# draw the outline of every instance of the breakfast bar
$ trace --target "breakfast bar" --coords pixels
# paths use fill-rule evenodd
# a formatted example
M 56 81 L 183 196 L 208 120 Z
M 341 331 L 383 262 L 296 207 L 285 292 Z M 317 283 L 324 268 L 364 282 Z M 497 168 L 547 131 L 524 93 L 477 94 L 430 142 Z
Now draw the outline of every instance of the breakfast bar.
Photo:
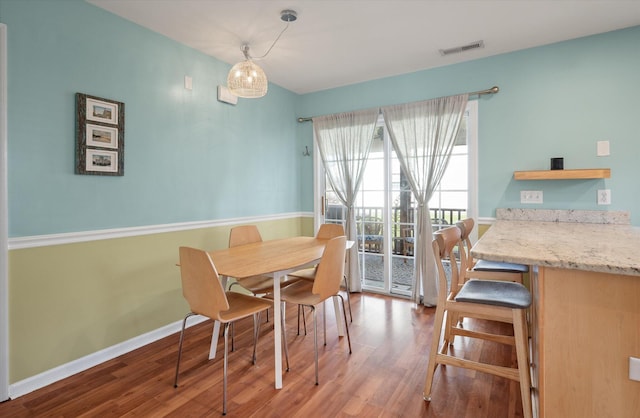
M 640 382 L 629 378 L 630 357 L 640 358 L 640 228 L 628 225 L 628 216 L 604 212 L 542 211 L 498 209 L 498 219 L 472 248 L 474 258 L 531 265 L 530 282 L 533 299 L 530 315 L 534 414 L 543 417 L 640 417 Z

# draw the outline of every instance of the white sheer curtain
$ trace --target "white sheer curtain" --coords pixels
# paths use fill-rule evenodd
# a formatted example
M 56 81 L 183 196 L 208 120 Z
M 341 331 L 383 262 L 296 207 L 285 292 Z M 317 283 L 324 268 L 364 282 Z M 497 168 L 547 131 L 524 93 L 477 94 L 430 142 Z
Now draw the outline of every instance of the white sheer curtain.
M 327 175 L 328 181 L 343 205 L 347 208 L 345 231 L 348 240 L 357 242 L 357 233 L 354 206 L 356 195 L 360 186 L 373 138 L 374 131 L 379 113 L 378 109 L 368 110 L 317 117 L 313 118 L 315 137 Z M 348 252 L 347 260 L 348 264 L 348 271 L 347 275 L 351 291 L 361 291 L 360 271 L 358 265 L 358 246 L 354 245 Z
M 464 94 L 414 103 L 386 107 L 382 108 L 385 121 L 392 143 L 418 205 L 416 217 L 415 262 L 416 275 L 414 279 L 413 296 L 416 303 L 420 303 L 421 288 L 424 305 L 435 306 L 437 302 L 436 268 L 434 256 L 431 249 L 432 228 L 428 203 L 434 190 L 438 185 L 447 167 L 454 143 L 468 100 L 468 95 Z

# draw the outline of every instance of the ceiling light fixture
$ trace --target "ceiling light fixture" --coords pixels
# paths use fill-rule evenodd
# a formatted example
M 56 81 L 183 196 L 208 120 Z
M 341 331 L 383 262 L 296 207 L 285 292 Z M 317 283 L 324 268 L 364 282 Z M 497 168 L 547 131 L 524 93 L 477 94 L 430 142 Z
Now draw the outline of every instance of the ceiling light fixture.
M 271 46 L 263 56 L 254 58 L 249 54 L 249 45 L 245 44 L 241 46 L 241 50 L 244 54 L 245 60 L 234 65 L 228 73 L 227 82 L 227 86 L 230 92 L 236 96 L 244 98 L 259 98 L 266 95 L 268 88 L 268 81 L 265 73 L 262 68 L 253 62 L 253 59 L 261 59 L 266 57 L 288 27 L 290 23 L 297 20 L 297 13 L 292 10 L 283 10 L 281 13 L 281 20 L 286 22 L 286 26 L 280 33 L 274 41 Z

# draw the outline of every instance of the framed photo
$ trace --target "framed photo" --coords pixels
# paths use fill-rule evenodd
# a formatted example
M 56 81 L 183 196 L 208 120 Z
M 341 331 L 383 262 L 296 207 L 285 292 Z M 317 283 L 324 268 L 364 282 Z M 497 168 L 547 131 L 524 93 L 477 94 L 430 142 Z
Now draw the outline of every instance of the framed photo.
M 89 171 L 105 173 L 117 173 L 118 169 L 118 152 L 95 149 L 87 149 L 86 156 L 86 171 Z
M 115 127 L 102 126 L 91 124 L 86 124 L 86 145 L 92 147 L 101 147 L 117 149 L 118 147 L 118 129 Z
M 118 125 L 118 103 L 110 102 L 103 100 L 99 100 L 95 98 L 86 98 L 86 119 L 92 121 L 101 122 Z
M 113 100 L 88 95 L 81 93 L 76 93 L 76 150 L 75 173 L 85 175 L 124 176 L 124 103 Z

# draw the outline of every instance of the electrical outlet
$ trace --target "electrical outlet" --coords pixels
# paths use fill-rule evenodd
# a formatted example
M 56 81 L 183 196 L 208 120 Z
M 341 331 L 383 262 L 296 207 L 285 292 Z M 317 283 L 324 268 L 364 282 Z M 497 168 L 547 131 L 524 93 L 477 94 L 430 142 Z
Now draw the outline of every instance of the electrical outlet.
M 520 194 L 521 198 L 519 202 L 524 203 L 543 204 L 543 192 L 541 191 L 521 191 Z
M 640 358 L 630 357 L 629 358 L 629 379 L 632 380 L 636 381 L 640 381 Z
M 610 205 L 611 203 L 611 193 L 610 189 L 604 189 L 602 190 L 598 190 L 597 193 L 597 204 L 600 205 Z

